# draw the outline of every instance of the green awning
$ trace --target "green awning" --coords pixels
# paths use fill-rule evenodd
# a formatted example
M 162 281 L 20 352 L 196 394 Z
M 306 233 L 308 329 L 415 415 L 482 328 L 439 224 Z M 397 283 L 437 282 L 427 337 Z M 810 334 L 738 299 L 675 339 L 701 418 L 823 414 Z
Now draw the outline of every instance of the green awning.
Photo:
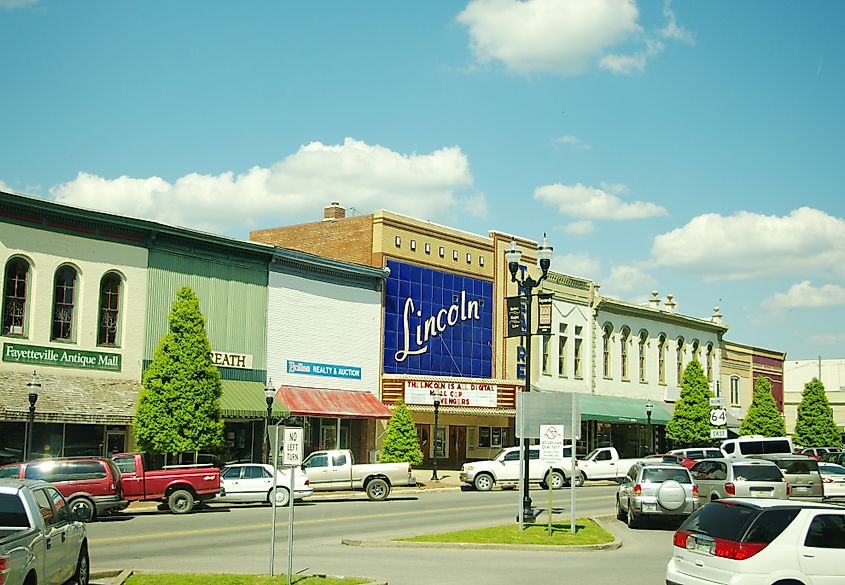
M 264 391 L 264 385 L 259 382 L 227 380 L 222 380 L 223 390 L 220 401 L 221 415 L 225 418 L 265 418 L 267 414 L 267 406 Z M 273 417 L 282 418 L 288 417 L 290 413 L 283 403 L 276 398 L 273 407 Z
M 627 423 L 632 424 L 636 423 L 647 424 L 648 420 L 646 412 L 646 405 L 649 400 L 585 394 L 581 396 L 581 412 L 582 420 L 593 420 L 618 423 Z M 672 415 L 663 403 L 659 401 L 651 401 L 653 406 L 651 424 L 664 425 L 670 420 Z

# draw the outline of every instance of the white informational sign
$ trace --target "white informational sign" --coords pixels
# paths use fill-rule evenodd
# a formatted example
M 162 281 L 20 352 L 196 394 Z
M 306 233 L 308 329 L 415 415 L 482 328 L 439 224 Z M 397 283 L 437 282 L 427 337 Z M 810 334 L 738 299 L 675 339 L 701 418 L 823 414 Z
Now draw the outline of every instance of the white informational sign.
M 427 381 L 422 380 L 407 380 L 405 384 L 405 404 L 433 405 L 435 398 L 440 399 L 440 406 L 489 407 L 494 409 L 497 405 L 498 386 L 494 384 L 480 383 L 452 382 Z
M 286 427 L 284 432 L 283 459 L 283 465 L 296 466 L 302 465 L 303 457 L 303 429 L 298 427 Z
M 551 464 L 560 460 L 563 454 L 564 438 L 564 425 L 540 425 L 540 459 L 545 462 Z
M 710 411 L 710 423 L 715 426 L 722 426 L 727 424 L 727 411 L 724 409 L 714 409 Z
M 712 407 L 716 407 L 723 406 L 725 403 L 725 397 L 721 396 L 716 396 L 718 397 L 710 397 L 709 400 L 709 405 Z
M 728 435 L 727 429 L 710 429 L 710 438 L 717 439 L 727 439 Z

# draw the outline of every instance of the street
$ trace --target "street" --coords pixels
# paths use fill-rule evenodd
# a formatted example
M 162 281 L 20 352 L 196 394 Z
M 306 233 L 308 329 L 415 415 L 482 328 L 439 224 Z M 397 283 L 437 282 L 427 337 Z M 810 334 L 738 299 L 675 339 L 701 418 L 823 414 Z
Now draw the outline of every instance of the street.
M 578 517 L 604 515 L 606 525 L 624 545 L 616 551 L 562 552 L 361 547 L 341 545 L 341 539 L 379 540 L 514 522 L 519 497 L 517 491 L 469 492 L 446 490 L 402 494 L 398 491 L 386 502 L 369 502 L 358 496 L 334 496 L 329 499 L 314 498 L 295 507 L 293 572 L 374 577 L 393 583 L 412 585 L 460 583 L 481 579 L 487 584 L 539 581 L 560 580 L 563 574 L 598 585 L 621 583 L 642 585 L 660 582 L 671 551 L 671 526 L 632 531 L 613 518 L 615 486 L 591 486 L 578 490 Z M 88 525 L 93 571 L 130 568 L 171 571 L 265 573 L 269 570 L 270 512 L 269 506 L 212 504 L 205 510 L 181 517 L 158 511 L 119 515 Z M 286 570 L 288 508 L 278 509 L 276 573 Z M 568 489 L 556 491 L 553 504 L 566 510 L 554 520 L 568 520 L 570 493 Z M 532 491 L 535 506 L 544 506 L 547 491 Z

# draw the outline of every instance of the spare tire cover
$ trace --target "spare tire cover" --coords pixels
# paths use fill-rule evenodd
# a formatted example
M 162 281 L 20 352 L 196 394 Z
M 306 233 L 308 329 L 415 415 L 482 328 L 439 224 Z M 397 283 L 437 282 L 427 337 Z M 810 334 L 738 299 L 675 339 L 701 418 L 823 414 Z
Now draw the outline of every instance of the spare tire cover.
M 686 500 L 686 493 L 684 488 L 678 481 L 670 480 L 662 483 L 658 490 L 657 497 L 658 501 L 663 508 L 670 510 L 676 510 L 682 507 Z

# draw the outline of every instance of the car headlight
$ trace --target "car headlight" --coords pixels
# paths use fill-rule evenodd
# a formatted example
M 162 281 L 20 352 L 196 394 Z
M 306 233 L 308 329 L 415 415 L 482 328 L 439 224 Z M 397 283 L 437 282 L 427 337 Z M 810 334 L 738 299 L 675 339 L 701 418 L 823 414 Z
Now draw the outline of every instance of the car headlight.
M 474 470 L 474 466 L 470 465 L 464 465 L 464 471 L 472 471 Z

